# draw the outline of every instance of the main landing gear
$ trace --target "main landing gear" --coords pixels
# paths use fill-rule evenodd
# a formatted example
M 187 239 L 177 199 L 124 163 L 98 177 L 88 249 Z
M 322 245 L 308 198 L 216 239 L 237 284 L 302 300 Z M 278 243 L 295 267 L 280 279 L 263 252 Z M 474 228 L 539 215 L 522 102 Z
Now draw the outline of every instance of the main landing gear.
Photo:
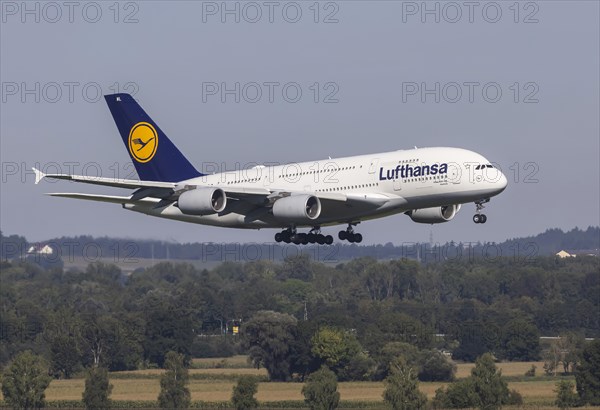
M 353 226 L 357 225 L 359 223 L 350 223 L 349 222 L 348 227 L 345 231 L 340 231 L 338 235 L 339 239 L 343 241 L 344 240 L 346 240 L 351 243 L 358 243 L 362 242 L 363 236 L 359 233 L 355 233 L 353 229 Z
M 289 228 L 279 233 L 275 234 L 275 242 L 293 243 L 297 245 L 303 245 L 316 243 L 320 245 L 324 244 L 331 245 L 333 242 L 333 237 L 330 235 L 324 235 L 320 233 L 320 227 L 315 227 L 308 232 L 310 233 L 297 233 L 295 228 Z
M 487 199 L 483 199 L 475 202 L 476 208 L 476 213 L 473 217 L 473 222 L 477 224 L 482 223 L 480 224 L 486 223 L 487 219 L 486 215 L 481 213 L 481 211 L 484 207 L 484 205 L 482 204 L 489 202 L 490 200 L 488 197 Z

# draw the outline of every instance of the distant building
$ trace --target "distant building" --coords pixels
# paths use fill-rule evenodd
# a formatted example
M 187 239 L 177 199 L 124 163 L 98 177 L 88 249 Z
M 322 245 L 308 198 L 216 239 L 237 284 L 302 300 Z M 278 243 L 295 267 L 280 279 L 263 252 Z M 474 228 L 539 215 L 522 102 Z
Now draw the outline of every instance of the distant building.
M 596 256 L 596 257 L 600 256 L 600 249 L 588 249 L 586 250 L 579 250 L 571 252 L 573 254 L 576 256 Z
M 576 257 L 576 255 L 574 254 L 572 254 L 564 250 L 562 250 L 557 253 L 556 254 L 557 257 L 561 258 L 565 258 Z
M 46 244 L 46 245 L 39 244 L 35 244 L 30 247 L 27 252 L 28 255 L 52 255 L 54 252 L 53 248 Z
M 555 254 L 557 257 L 561 258 L 565 258 L 581 256 L 600 256 L 600 250 L 598 249 L 591 249 L 587 250 L 580 250 L 572 251 L 562 250 Z

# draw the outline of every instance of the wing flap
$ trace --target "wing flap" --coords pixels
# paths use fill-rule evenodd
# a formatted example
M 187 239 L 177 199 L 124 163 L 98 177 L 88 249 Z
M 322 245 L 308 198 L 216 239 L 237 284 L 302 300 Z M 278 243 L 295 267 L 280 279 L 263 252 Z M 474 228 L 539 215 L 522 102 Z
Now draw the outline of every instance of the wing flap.
M 144 187 L 165 188 L 176 188 L 176 183 L 153 181 L 146 181 L 122 179 L 118 179 L 92 176 L 88 176 L 64 174 L 46 174 L 36 168 L 32 168 L 36 176 L 35 183 L 38 184 L 42 179 L 46 178 L 66 180 L 85 183 L 131 189 L 135 189 Z
M 132 200 L 131 196 L 120 196 L 102 195 L 94 194 L 72 193 L 49 193 L 45 195 L 56 197 L 61 197 L 66 198 L 87 200 L 119 204 L 134 203 L 138 203 L 143 202 L 152 203 L 157 202 L 150 200 L 146 199 L 142 200 Z

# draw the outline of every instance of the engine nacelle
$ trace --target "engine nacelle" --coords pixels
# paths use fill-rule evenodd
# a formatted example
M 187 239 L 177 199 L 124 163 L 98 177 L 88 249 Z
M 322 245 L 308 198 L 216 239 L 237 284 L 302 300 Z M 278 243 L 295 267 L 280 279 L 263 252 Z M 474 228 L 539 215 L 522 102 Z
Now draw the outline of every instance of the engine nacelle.
M 454 218 L 454 217 L 459 210 L 461 206 L 460 204 L 456 205 L 449 205 L 438 207 L 418 209 L 407 212 L 407 213 L 414 222 L 432 224 L 437 223 L 441 223 L 449 221 Z
M 216 188 L 210 188 L 205 187 L 201 188 L 198 188 L 184 192 L 178 197 L 178 206 L 182 213 L 190 215 L 207 215 L 221 212 L 225 209 L 227 202 L 227 198 L 225 193 L 222 189 Z
M 313 221 L 319 217 L 321 212 L 321 204 L 319 198 L 311 195 L 293 195 L 281 198 L 275 201 L 272 208 L 273 214 L 276 218 L 284 221 L 297 222 L 301 223 Z

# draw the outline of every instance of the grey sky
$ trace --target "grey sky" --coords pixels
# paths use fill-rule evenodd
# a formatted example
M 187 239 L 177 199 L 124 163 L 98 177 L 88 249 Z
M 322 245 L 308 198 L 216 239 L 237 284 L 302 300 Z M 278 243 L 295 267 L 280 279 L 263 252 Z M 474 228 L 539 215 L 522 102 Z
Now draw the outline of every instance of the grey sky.
M 2 169 L 0 227 L 4 233 L 20 233 L 33 240 L 80 234 L 187 241 L 271 241 L 275 230 L 240 231 L 162 220 L 122 210 L 119 206 L 46 197 L 44 192 L 127 192 L 64 182 L 33 184 L 33 175 L 25 172 L 36 163 L 52 173 L 51 161 L 80 173 L 85 165 L 92 175 L 98 163 L 104 176 L 113 176 L 116 162 L 122 177 L 130 176 L 127 153 L 103 99 L 96 101 L 96 91 L 137 90 L 135 97 L 165 132 L 198 168 L 223 165 L 230 169 L 254 162 L 291 162 L 427 146 L 454 146 L 475 150 L 497 163 L 509 178 L 509 188 L 487 206 L 488 224 L 475 226 L 471 220 L 475 205 L 466 204 L 452 222 L 433 227 L 435 241 L 488 241 L 538 233 L 549 227 L 569 228 L 600 224 L 599 113 L 599 2 L 593 1 L 519 3 L 518 14 L 513 2 L 476 2 L 471 10 L 462 3 L 427 2 L 429 9 L 439 8 L 439 24 L 434 14 L 421 15 L 422 2 L 374 1 L 302 2 L 226 2 L 230 9 L 240 8 L 239 24 L 231 13 L 221 22 L 221 2 L 120 2 L 118 16 L 113 2 L 77 2 L 71 11 L 62 3 L 28 2 L 33 14 L 23 14 L 22 2 L 3 2 L 0 47 L 2 94 L 0 121 Z M 363 223 L 359 228 L 368 243 L 428 241 L 431 228 L 400 215 Z M 240 103 L 234 102 L 234 95 L 203 95 L 209 82 L 233 88 L 240 82 Z M 408 93 L 413 85 L 434 89 L 439 82 L 439 104 L 434 94 Z M 250 82 L 261 84 L 262 98 L 252 104 L 256 89 Z M 271 103 L 266 83 L 278 82 Z M 293 99 L 298 85 L 303 94 L 297 103 L 285 101 Z M 258 4 L 263 15 L 255 24 L 247 21 L 255 18 Z M 298 83 L 284 96 L 281 89 L 288 83 Z M 298 22 L 292 23 L 299 8 L 303 12 Z M 57 18 L 55 3 L 61 7 L 61 18 Z M 338 102 L 325 103 L 326 96 Z

